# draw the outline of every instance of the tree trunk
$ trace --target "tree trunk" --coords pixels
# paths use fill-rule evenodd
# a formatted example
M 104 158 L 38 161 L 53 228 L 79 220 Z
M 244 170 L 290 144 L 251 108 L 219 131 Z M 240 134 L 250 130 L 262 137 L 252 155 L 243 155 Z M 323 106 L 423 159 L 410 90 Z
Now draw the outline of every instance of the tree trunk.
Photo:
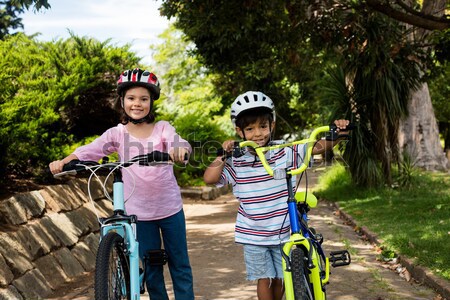
M 431 101 L 430 95 L 427 83 L 424 83 L 417 91 L 413 93 L 408 106 L 408 116 L 405 120 L 401 121 L 399 132 L 399 141 L 400 149 L 405 150 L 412 158 L 415 163 L 415 166 L 423 168 L 427 170 L 447 170 L 449 163 L 440 144 L 438 127 Z
M 416 91 L 412 92 L 411 99 L 408 105 L 408 117 L 400 122 L 399 135 L 399 142 L 400 150 L 406 150 L 414 161 L 416 166 L 429 170 L 448 170 L 449 166 L 449 161 L 445 155 L 439 139 L 439 131 L 437 121 L 435 116 L 427 83 L 425 83 Z M 441 17 L 445 10 L 447 0 L 424 0 L 422 8 L 423 13 Z M 420 40 L 424 40 L 429 33 L 429 31 L 423 29 L 419 29 L 413 38 Z

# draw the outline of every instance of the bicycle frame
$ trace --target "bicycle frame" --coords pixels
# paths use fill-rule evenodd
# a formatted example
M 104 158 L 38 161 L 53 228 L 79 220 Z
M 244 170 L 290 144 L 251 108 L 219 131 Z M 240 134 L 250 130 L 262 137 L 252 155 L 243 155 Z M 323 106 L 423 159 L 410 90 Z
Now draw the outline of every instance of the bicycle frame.
M 321 244 L 308 227 L 307 222 L 307 206 L 315 207 L 317 200 L 314 195 L 307 196 L 307 194 L 299 201 L 297 201 L 293 191 L 292 176 L 300 174 L 306 170 L 309 164 L 317 135 L 321 133 L 330 131 L 330 126 L 323 126 L 314 130 L 311 134 L 309 138 L 285 144 L 261 147 L 253 141 L 246 141 L 239 143 L 239 147 L 252 147 L 260 159 L 263 166 L 267 172 L 276 179 L 286 179 L 288 194 L 288 211 L 291 229 L 291 234 L 289 240 L 285 242 L 282 248 L 282 265 L 283 269 L 286 300 L 295 300 L 291 261 L 291 253 L 294 248 L 301 248 L 307 257 L 309 275 L 308 282 L 312 290 L 308 292 L 311 299 L 320 300 L 326 299 L 326 295 L 324 285 L 328 283 L 330 270 L 330 262 L 322 249 Z M 264 154 L 266 151 L 292 146 L 299 144 L 306 144 L 306 153 L 303 161 L 299 168 L 295 169 L 272 169 L 268 163 Z M 306 202 L 300 204 L 304 209 L 299 213 L 297 206 L 301 201 Z
M 124 192 L 124 185 L 121 174 L 120 168 L 114 169 L 113 198 L 113 207 L 114 211 L 113 216 L 101 219 L 100 240 L 109 232 L 115 232 L 123 237 L 127 251 L 126 255 L 129 259 L 130 273 L 130 299 L 135 300 L 140 300 L 140 286 L 144 275 L 139 275 L 139 244 L 136 235 L 136 227 L 137 217 L 133 215 L 130 216 L 126 215 L 125 209 Z

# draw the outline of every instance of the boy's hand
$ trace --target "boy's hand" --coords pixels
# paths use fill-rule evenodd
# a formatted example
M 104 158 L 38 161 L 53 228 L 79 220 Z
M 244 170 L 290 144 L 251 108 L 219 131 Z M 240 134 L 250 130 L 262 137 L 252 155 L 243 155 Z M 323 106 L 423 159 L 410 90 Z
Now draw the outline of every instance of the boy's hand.
M 334 123 L 337 127 L 337 132 L 339 132 L 341 134 L 346 134 L 349 132 L 347 131 L 340 131 L 346 128 L 350 123 L 348 120 L 341 119 L 339 120 L 335 120 Z
M 223 141 L 222 148 L 223 148 L 225 152 L 229 152 L 233 151 L 234 143 L 236 141 L 232 140 L 228 140 L 224 142 Z
M 174 162 L 181 162 L 185 163 L 186 161 L 185 157 L 189 157 L 189 154 L 188 149 L 184 148 L 174 148 L 169 151 L 169 154 L 171 158 Z

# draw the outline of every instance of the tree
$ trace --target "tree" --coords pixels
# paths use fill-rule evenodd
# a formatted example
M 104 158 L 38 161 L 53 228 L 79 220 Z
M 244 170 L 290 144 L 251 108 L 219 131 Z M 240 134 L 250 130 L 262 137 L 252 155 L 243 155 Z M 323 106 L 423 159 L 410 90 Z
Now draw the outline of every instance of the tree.
M 190 163 L 182 173 L 176 168 L 176 174 L 180 184 L 193 183 L 191 178 L 202 178 L 204 170 L 209 163 L 208 159 L 211 155 L 216 156 L 216 150 L 221 147 L 223 137 L 235 135 L 229 119 L 229 112 L 224 114 L 224 108 L 213 84 L 216 75 L 205 72 L 206 68 L 202 65 L 196 57 L 190 54 L 193 44 L 180 31 L 171 26 L 160 37 L 165 41 L 154 48 L 155 53 L 153 57 L 156 63 L 156 71 L 161 81 L 162 91 L 161 100 L 157 100 L 157 109 L 158 117 L 170 121 L 181 135 L 188 140 L 193 147 L 193 152 L 190 158 Z
M 385 105 L 380 105 L 382 118 L 377 121 L 399 119 L 405 116 L 404 107 L 404 96 L 397 93 L 408 95 L 417 87 L 417 64 L 424 55 L 419 43 L 412 43 L 406 38 L 410 30 L 404 26 L 398 41 L 388 42 L 388 46 L 381 52 L 368 46 L 366 41 L 370 40 L 371 28 L 364 25 L 361 16 L 374 16 L 381 20 L 383 15 L 375 10 L 365 1 L 235 1 L 178 1 L 170 0 L 163 2 L 162 10 L 165 15 L 177 17 L 176 25 L 184 31 L 196 44 L 197 50 L 209 68 L 221 73 L 228 79 L 221 82 L 229 83 L 238 80 L 242 84 L 251 86 L 252 78 L 255 87 L 264 87 L 274 94 L 286 81 L 289 88 L 282 91 L 290 91 L 293 86 L 300 86 L 302 90 L 307 91 L 304 84 L 309 79 L 321 78 L 316 69 L 325 68 L 329 64 L 341 64 L 349 59 L 348 54 L 352 55 L 355 74 L 347 73 L 354 82 L 363 82 L 353 75 L 364 76 L 364 71 L 375 70 L 370 67 L 366 69 L 363 62 L 376 64 L 378 59 L 387 62 L 391 59 L 398 63 L 402 57 L 402 69 L 396 74 L 404 76 L 392 80 L 398 81 L 395 97 L 401 99 L 401 107 L 393 112 Z M 380 146 L 386 146 L 388 150 L 379 151 L 384 171 L 390 168 L 391 162 L 395 162 L 399 155 L 397 150 L 397 125 L 393 122 L 389 125 L 373 133 L 381 141 Z M 401 29 L 401 23 L 385 18 L 386 23 Z M 392 90 L 384 92 L 385 96 L 370 98 L 381 103 Z M 279 97 L 286 103 L 292 94 L 288 92 L 286 97 Z M 401 86 L 409 86 L 411 91 L 403 91 Z M 366 87 L 366 91 L 379 90 L 373 85 L 373 89 Z M 367 55 L 357 55 L 365 50 Z M 379 84 L 379 81 L 371 81 L 372 84 Z M 390 182 L 389 171 L 386 182 Z M 403 8 L 397 2 L 399 10 Z M 388 71 L 380 67 L 379 71 Z M 362 61 L 354 60 L 359 57 Z M 399 107 L 398 103 L 392 107 Z M 360 24 L 363 29 L 359 31 Z
M 421 87 L 412 94 L 408 109 L 408 115 L 401 124 L 400 129 L 400 147 L 412 157 L 416 166 L 431 170 L 447 170 L 449 162 L 444 153 L 440 144 L 438 123 L 435 117 L 427 82 L 424 82 Z M 444 14 L 446 6 L 448 8 L 448 1 L 444 0 L 424 0 L 421 15 L 427 15 L 436 20 L 447 18 Z M 427 44 L 433 41 L 433 34 L 425 28 L 415 28 L 414 34 L 410 37 L 417 43 Z M 427 72 L 426 59 L 421 61 L 423 72 Z M 425 48 L 431 55 L 436 49 L 427 46 Z
M 26 10 L 34 6 L 35 10 L 39 10 L 43 8 L 47 9 L 51 7 L 46 0 L 9 0 L 5 1 L 0 1 L 0 40 L 2 39 L 10 33 L 10 30 L 14 30 L 16 29 L 23 28 L 22 19 L 18 16 Z
M 382 0 L 366 0 L 367 5 L 374 10 L 382 13 L 398 21 L 420 28 L 430 30 L 444 30 L 450 28 L 450 20 L 447 15 L 444 14 L 445 9 L 449 10 L 449 2 L 445 0 L 431 1 L 427 0 L 423 1 L 422 9 L 420 11 L 420 6 L 414 1 L 392 0 L 388 1 Z
M 18 29 L 19 28 L 23 28 L 22 21 L 20 17 L 19 19 L 19 14 L 23 13 L 23 8 L 11 4 L 12 1 L 0 1 L 0 39 L 2 39 L 9 34 L 10 30 Z

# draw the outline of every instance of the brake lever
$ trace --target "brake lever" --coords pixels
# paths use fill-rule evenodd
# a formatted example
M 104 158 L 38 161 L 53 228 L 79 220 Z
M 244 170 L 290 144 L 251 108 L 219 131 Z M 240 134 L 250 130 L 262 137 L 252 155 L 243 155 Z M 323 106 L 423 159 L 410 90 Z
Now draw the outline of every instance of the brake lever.
M 245 153 L 244 149 L 239 146 L 239 142 L 234 141 L 236 142 L 234 142 L 233 150 L 231 156 L 235 157 L 233 158 L 238 158 L 244 155 Z

